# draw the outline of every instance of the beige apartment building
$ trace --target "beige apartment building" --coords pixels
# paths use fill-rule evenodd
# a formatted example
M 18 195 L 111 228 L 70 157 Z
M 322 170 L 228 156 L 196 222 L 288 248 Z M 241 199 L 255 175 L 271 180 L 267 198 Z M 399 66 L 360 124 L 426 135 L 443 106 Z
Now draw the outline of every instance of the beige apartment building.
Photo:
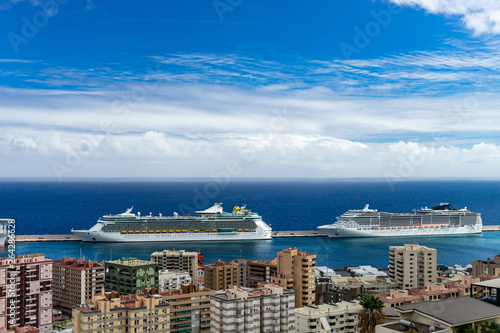
M 194 284 L 189 285 L 183 285 L 181 290 L 164 292 L 159 294 L 147 295 L 140 294 L 121 296 L 115 292 L 108 292 L 95 296 L 90 304 L 74 307 L 73 314 L 74 333 L 103 333 L 170 332 L 175 333 L 190 332 L 197 333 L 210 331 L 210 295 L 214 291 L 206 291 L 198 292 Z
M 358 313 L 362 308 L 357 301 L 344 301 L 334 304 L 324 304 L 317 306 L 306 306 L 295 310 L 296 324 L 296 333 L 302 333 L 331 332 L 356 333 L 359 319 Z
M 239 266 L 237 262 L 233 262 L 227 263 L 223 261 L 219 260 L 215 264 L 205 265 L 204 268 L 204 288 L 212 290 L 224 290 L 230 288 L 231 286 L 235 286 L 239 285 L 239 280 L 238 276 Z
M 166 269 L 170 271 L 185 271 L 190 273 L 191 279 L 194 283 L 197 283 L 198 279 L 199 252 L 190 252 L 182 250 L 177 251 L 175 250 L 163 250 L 165 251 L 155 252 L 151 254 L 151 261 L 157 263 L 160 270 Z
M 495 269 L 499 269 L 500 267 L 500 255 L 495 255 L 493 260 L 492 261 L 489 257 L 487 260 L 476 260 L 472 261 L 472 274 L 474 277 L 478 277 L 482 275 L 494 275 L 495 273 Z
M 96 262 L 83 259 L 67 258 L 61 260 L 53 263 L 53 281 L 52 285 L 53 293 L 53 302 L 54 308 L 62 311 L 64 315 L 71 316 L 72 312 L 73 306 L 86 303 L 91 300 L 93 291 L 100 291 L 104 285 L 104 266 L 100 265 Z
M 279 252 L 278 251 L 277 262 L 277 275 L 271 277 L 271 281 L 275 284 L 287 289 L 293 289 L 295 292 L 295 308 L 299 308 L 305 306 L 315 304 L 315 263 L 316 255 L 298 251 L 296 248 L 289 248 Z
M 223 291 L 218 291 L 210 296 L 211 326 L 211 332 L 240 333 L 250 332 L 254 333 L 263 332 L 280 332 L 284 333 L 295 332 L 294 292 L 272 284 L 268 284 L 256 289 L 234 286 L 230 289 Z
M 401 289 L 407 290 L 413 288 L 424 287 L 428 282 L 436 283 L 437 273 L 437 253 L 436 249 L 429 248 L 425 246 L 421 246 L 417 244 L 406 244 L 403 246 L 393 246 L 389 247 L 389 277 L 398 284 Z
M 94 296 L 91 304 L 83 305 L 74 308 L 72 318 L 74 327 L 73 328 L 73 333 L 97 333 L 101 332 L 116 333 L 129 332 L 133 333 L 138 332 L 167 332 L 170 327 L 170 305 L 161 299 L 161 296 L 153 295 L 133 295 L 120 297 L 116 292 L 108 292 L 103 295 Z

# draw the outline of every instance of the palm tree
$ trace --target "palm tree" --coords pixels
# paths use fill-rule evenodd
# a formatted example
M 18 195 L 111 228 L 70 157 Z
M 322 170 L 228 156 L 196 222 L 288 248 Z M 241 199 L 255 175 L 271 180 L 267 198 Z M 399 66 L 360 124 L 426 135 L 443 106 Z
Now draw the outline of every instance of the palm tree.
M 359 320 L 358 327 L 361 327 L 360 333 L 375 333 L 375 326 L 384 322 L 385 316 L 382 310 L 384 304 L 379 297 L 375 297 L 371 295 L 366 295 L 361 299 L 359 303 L 363 308 L 359 314 Z

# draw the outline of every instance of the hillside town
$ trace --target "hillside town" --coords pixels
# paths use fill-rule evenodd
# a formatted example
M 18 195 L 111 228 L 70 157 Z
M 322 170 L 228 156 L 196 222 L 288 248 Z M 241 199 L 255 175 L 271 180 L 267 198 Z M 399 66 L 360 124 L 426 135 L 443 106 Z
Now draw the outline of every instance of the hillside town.
M 333 268 L 316 265 L 316 254 L 306 253 L 296 248 L 287 248 L 277 253 L 275 260 L 243 259 L 227 262 L 220 259 L 214 263 L 205 263 L 201 251 L 165 250 L 151 253 L 149 260 L 127 258 L 98 262 L 82 258 L 65 258 L 55 261 L 40 254 L 17 255 L 14 260 L 0 259 L 0 332 L 22 332 L 27 333 L 50 332 L 252 332 L 328 332 L 357 333 L 430 332 L 455 333 L 498 332 L 500 320 L 500 303 L 497 297 L 500 286 L 500 254 L 491 259 L 479 258 L 466 267 L 437 265 L 437 250 L 417 244 L 405 244 L 401 246 L 390 246 L 388 250 L 388 266 L 383 268 L 368 266 Z

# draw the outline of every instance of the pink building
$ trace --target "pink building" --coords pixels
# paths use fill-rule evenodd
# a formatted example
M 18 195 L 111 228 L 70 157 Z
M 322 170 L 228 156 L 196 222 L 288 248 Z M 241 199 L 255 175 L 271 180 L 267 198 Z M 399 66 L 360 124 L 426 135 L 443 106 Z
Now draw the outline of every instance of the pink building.
M 51 288 L 52 278 L 52 267 L 53 261 L 45 258 L 44 254 L 32 254 L 30 255 L 21 255 L 17 256 L 13 259 L 0 258 L 0 326 L 8 330 L 28 326 L 38 328 L 40 332 L 48 332 L 52 327 L 52 292 Z

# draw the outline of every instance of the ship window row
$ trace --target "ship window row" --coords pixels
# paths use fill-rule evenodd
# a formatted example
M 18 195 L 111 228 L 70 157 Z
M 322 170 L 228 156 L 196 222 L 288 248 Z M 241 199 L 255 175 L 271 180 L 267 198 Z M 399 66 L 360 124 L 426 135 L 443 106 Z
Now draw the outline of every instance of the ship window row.
M 195 221 L 167 221 L 165 222 L 151 222 L 147 223 L 133 222 L 117 222 L 114 224 L 110 224 L 103 227 L 103 231 L 139 230 L 188 230 L 225 229 L 223 228 L 232 229 L 256 229 L 256 224 L 252 221 L 219 221 L 215 222 Z

